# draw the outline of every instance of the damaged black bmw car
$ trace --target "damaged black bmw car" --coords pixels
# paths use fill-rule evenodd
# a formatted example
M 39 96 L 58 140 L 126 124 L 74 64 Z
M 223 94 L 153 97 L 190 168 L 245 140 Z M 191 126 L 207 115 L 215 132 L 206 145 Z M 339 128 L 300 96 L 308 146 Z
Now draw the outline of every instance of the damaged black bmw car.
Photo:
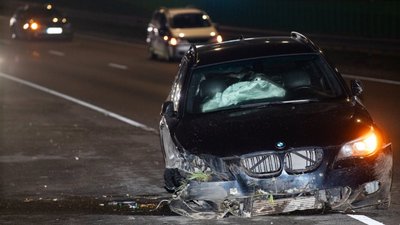
M 293 31 L 289 37 L 243 38 L 218 44 L 191 48 L 182 60 L 170 93 L 162 108 L 160 126 L 160 139 L 166 167 L 164 175 L 166 188 L 175 193 L 169 205 L 173 212 L 197 218 L 221 218 L 228 215 L 246 217 L 284 213 L 302 210 L 314 210 L 345 211 L 368 207 L 389 208 L 392 177 L 392 146 L 382 130 L 377 126 L 360 100 L 362 89 L 360 81 L 352 80 L 349 88 L 338 71 L 328 63 L 320 49 L 304 35 Z

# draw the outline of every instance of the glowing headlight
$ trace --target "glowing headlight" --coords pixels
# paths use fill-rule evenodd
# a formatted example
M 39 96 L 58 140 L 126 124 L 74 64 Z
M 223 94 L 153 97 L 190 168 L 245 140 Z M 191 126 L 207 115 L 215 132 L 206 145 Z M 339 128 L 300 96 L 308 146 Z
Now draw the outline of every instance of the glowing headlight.
M 176 38 L 172 37 L 169 41 L 168 43 L 173 46 L 176 46 L 178 44 L 178 40 Z
M 341 149 L 338 157 L 339 159 L 349 157 L 364 157 L 372 155 L 379 149 L 380 141 L 378 136 L 376 132 L 372 129 L 369 133 L 362 137 L 358 139 L 349 142 L 343 145 Z
M 38 23 L 34 22 L 30 24 L 30 28 L 33 30 L 37 30 L 39 26 Z
M 25 30 L 28 29 L 30 25 L 28 24 L 30 23 L 25 23 L 23 26 L 24 31 Z
M 221 35 L 218 35 L 217 38 L 217 42 L 219 43 L 223 42 L 223 39 Z

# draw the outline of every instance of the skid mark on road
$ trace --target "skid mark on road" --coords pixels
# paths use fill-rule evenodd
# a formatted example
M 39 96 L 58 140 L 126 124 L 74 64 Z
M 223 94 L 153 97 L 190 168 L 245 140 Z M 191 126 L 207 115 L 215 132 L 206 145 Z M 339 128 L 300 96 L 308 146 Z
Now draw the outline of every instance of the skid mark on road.
M 156 130 L 148 126 L 120 115 L 107 110 L 89 103 L 70 96 L 61 93 L 53 90 L 33 83 L 28 81 L 23 80 L 7 74 L 0 72 L 0 77 L 9 80 L 25 85 L 30 87 L 47 93 L 64 99 L 73 102 L 82 106 L 86 107 L 103 114 L 128 124 L 142 129 L 148 131 L 156 133 Z

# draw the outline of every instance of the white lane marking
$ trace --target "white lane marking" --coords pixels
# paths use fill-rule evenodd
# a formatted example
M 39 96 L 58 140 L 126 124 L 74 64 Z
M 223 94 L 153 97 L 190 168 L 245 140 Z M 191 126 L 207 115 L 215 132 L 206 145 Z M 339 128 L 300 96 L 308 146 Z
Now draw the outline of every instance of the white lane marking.
M 344 78 L 355 79 L 370 81 L 374 82 L 383 83 L 387 84 L 400 85 L 400 81 L 397 81 L 382 79 L 375 78 L 360 76 L 346 74 L 342 74 L 342 75 Z
M 355 215 L 347 214 L 348 216 L 361 222 L 368 225 L 384 225 L 383 223 L 379 222 L 368 217 L 363 215 Z
M 106 116 L 109 116 L 118 120 L 124 122 L 128 124 L 142 129 L 147 131 L 156 132 L 156 130 L 143 124 L 122 116 L 107 110 L 86 102 L 70 96 L 61 93 L 53 90 L 33 83 L 28 81 L 23 80 L 7 74 L 0 72 L 0 77 L 25 85 L 30 87 L 47 93 L 64 99 L 75 103 L 93 110 L 103 114 Z
M 49 50 L 48 52 L 49 54 L 62 57 L 65 56 L 65 53 L 60 51 L 53 50 Z
M 122 70 L 126 70 L 129 68 L 125 65 L 114 63 L 109 63 L 108 66 L 114 68 Z

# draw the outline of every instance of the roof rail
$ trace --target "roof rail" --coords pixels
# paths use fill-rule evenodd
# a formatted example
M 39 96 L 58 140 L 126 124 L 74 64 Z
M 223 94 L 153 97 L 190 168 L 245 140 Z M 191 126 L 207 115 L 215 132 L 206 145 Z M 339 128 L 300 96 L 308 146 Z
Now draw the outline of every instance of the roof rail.
M 305 43 L 310 44 L 313 49 L 319 51 L 320 51 L 320 48 L 316 45 L 308 38 L 304 35 L 300 33 L 295 31 L 291 31 L 291 37 L 298 39 L 304 42 Z

